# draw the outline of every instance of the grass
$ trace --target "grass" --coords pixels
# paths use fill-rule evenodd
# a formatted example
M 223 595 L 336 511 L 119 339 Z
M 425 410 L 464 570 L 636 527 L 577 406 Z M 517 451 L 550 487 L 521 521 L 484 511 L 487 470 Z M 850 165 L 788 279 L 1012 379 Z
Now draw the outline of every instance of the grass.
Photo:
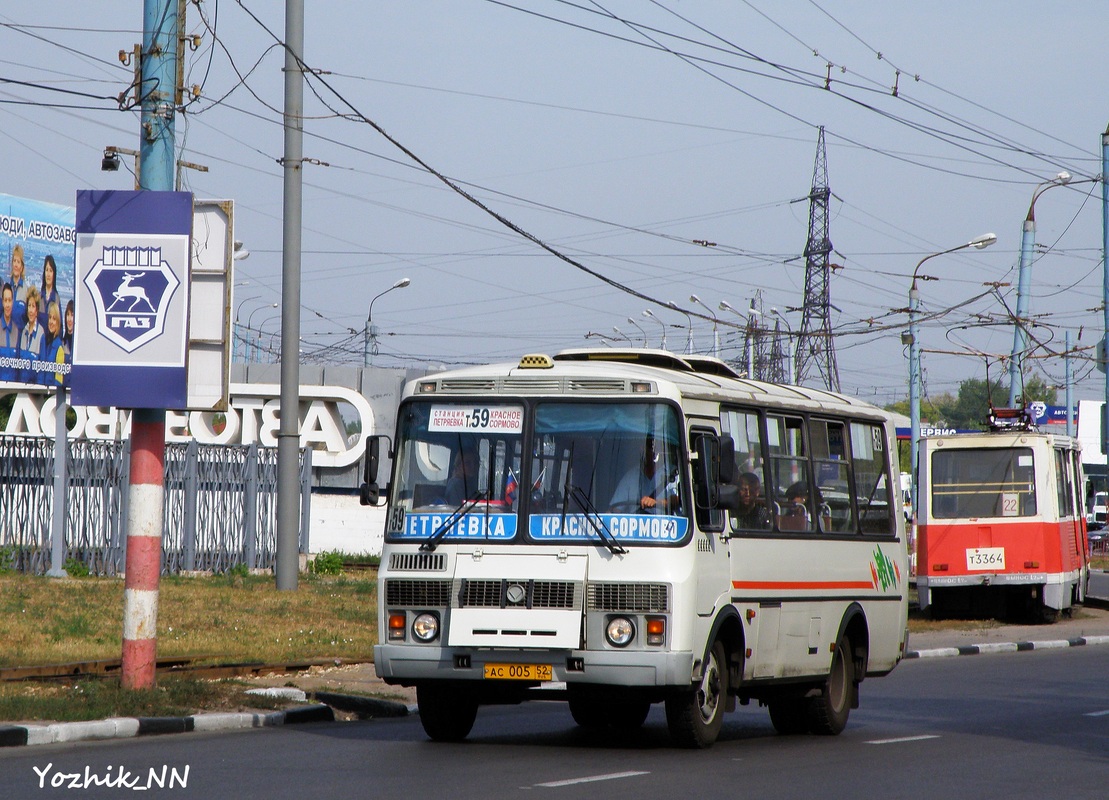
M 302 576 L 297 592 L 277 591 L 271 576 L 217 576 L 196 578 L 166 577 L 161 582 L 157 625 L 159 657 L 210 656 L 222 661 L 260 661 L 271 663 L 310 658 L 367 659 L 377 639 L 375 581 L 338 577 Z M 122 647 L 123 581 L 103 578 L 57 579 L 0 574 L 0 666 L 37 665 L 118 658 Z
M 232 680 L 209 681 L 178 676 L 159 678 L 157 687 L 151 691 L 121 689 L 118 680 L 85 680 L 70 684 L 50 683 L 0 683 L 0 721 L 49 721 L 59 722 L 93 720 L 115 717 L 150 717 L 185 716 L 195 713 L 200 709 L 228 711 L 248 709 L 263 711 L 282 707 L 288 703 L 279 699 L 245 695 L 247 684 Z
M 206 661 L 279 663 L 317 658 L 368 659 L 376 642 L 376 581 L 313 575 L 301 576 L 296 592 L 277 591 L 272 576 L 165 577 L 161 580 L 157 627 L 159 657 L 204 656 Z M 103 578 L 56 579 L 4 573 L 0 578 L 0 666 L 30 666 L 119 658 L 122 650 L 123 580 Z M 179 716 L 203 710 L 272 709 L 288 703 L 242 694 L 250 685 L 232 680 L 211 681 L 180 676 L 159 677 L 156 689 L 145 691 L 122 690 L 117 679 L 85 680 L 74 683 L 0 682 L 0 721 L 39 720 L 63 721 L 97 719 L 115 716 Z

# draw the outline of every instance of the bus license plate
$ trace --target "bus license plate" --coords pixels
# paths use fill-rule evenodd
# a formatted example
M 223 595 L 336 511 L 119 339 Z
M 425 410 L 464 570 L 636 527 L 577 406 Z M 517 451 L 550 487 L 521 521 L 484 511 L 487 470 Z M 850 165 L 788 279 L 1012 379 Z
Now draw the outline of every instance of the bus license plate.
M 552 681 L 552 666 L 548 664 L 523 664 L 501 663 L 486 663 L 484 667 L 484 679 L 543 681 Z
M 982 570 L 997 571 L 1005 569 L 1005 548 L 967 548 L 966 553 L 968 571 Z

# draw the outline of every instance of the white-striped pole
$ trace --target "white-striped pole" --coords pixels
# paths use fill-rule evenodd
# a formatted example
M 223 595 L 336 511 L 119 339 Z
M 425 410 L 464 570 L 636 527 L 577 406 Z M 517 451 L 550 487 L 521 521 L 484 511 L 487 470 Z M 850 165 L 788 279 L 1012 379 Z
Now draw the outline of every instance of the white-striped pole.
M 164 492 L 163 488 L 165 443 L 164 410 L 134 410 L 132 415 L 129 499 L 125 577 L 122 662 L 122 686 L 126 689 L 149 689 L 155 686 L 156 646 L 156 630 L 161 564 Z

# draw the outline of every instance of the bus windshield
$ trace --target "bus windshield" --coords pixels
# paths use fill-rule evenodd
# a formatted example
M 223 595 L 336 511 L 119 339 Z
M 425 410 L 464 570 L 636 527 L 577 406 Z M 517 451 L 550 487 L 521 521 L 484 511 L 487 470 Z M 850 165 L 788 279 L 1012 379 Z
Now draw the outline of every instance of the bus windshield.
M 655 402 L 618 403 L 544 402 L 473 403 L 413 401 L 402 406 L 395 457 L 395 469 L 386 534 L 390 540 L 446 542 L 467 540 L 599 543 L 606 545 L 679 543 L 688 534 L 688 489 L 684 475 L 678 411 L 672 406 Z

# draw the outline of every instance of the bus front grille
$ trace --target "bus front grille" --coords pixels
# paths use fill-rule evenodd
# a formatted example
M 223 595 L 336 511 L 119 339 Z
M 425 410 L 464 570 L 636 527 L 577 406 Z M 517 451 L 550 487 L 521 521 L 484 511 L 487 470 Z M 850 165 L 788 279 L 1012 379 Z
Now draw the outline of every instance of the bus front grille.
M 657 613 L 667 613 L 669 609 L 669 586 L 665 584 L 623 583 L 594 583 L 589 586 L 589 611 L 611 611 Z
M 396 571 L 444 571 L 446 567 L 446 556 L 442 553 L 392 553 L 390 560 L 390 569 Z
M 424 608 L 449 606 L 452 585 L 450 580 L 420 580 L 390 579 L 385 581 L 385 604 L 390 607 L 417 607 Z
M 578 583 L 569 581 L 527 580 L 484 580 L 464 579 L 461 584 L 457 595 L 459 607 L 562 609 L 574 609 L 580 607 Z

